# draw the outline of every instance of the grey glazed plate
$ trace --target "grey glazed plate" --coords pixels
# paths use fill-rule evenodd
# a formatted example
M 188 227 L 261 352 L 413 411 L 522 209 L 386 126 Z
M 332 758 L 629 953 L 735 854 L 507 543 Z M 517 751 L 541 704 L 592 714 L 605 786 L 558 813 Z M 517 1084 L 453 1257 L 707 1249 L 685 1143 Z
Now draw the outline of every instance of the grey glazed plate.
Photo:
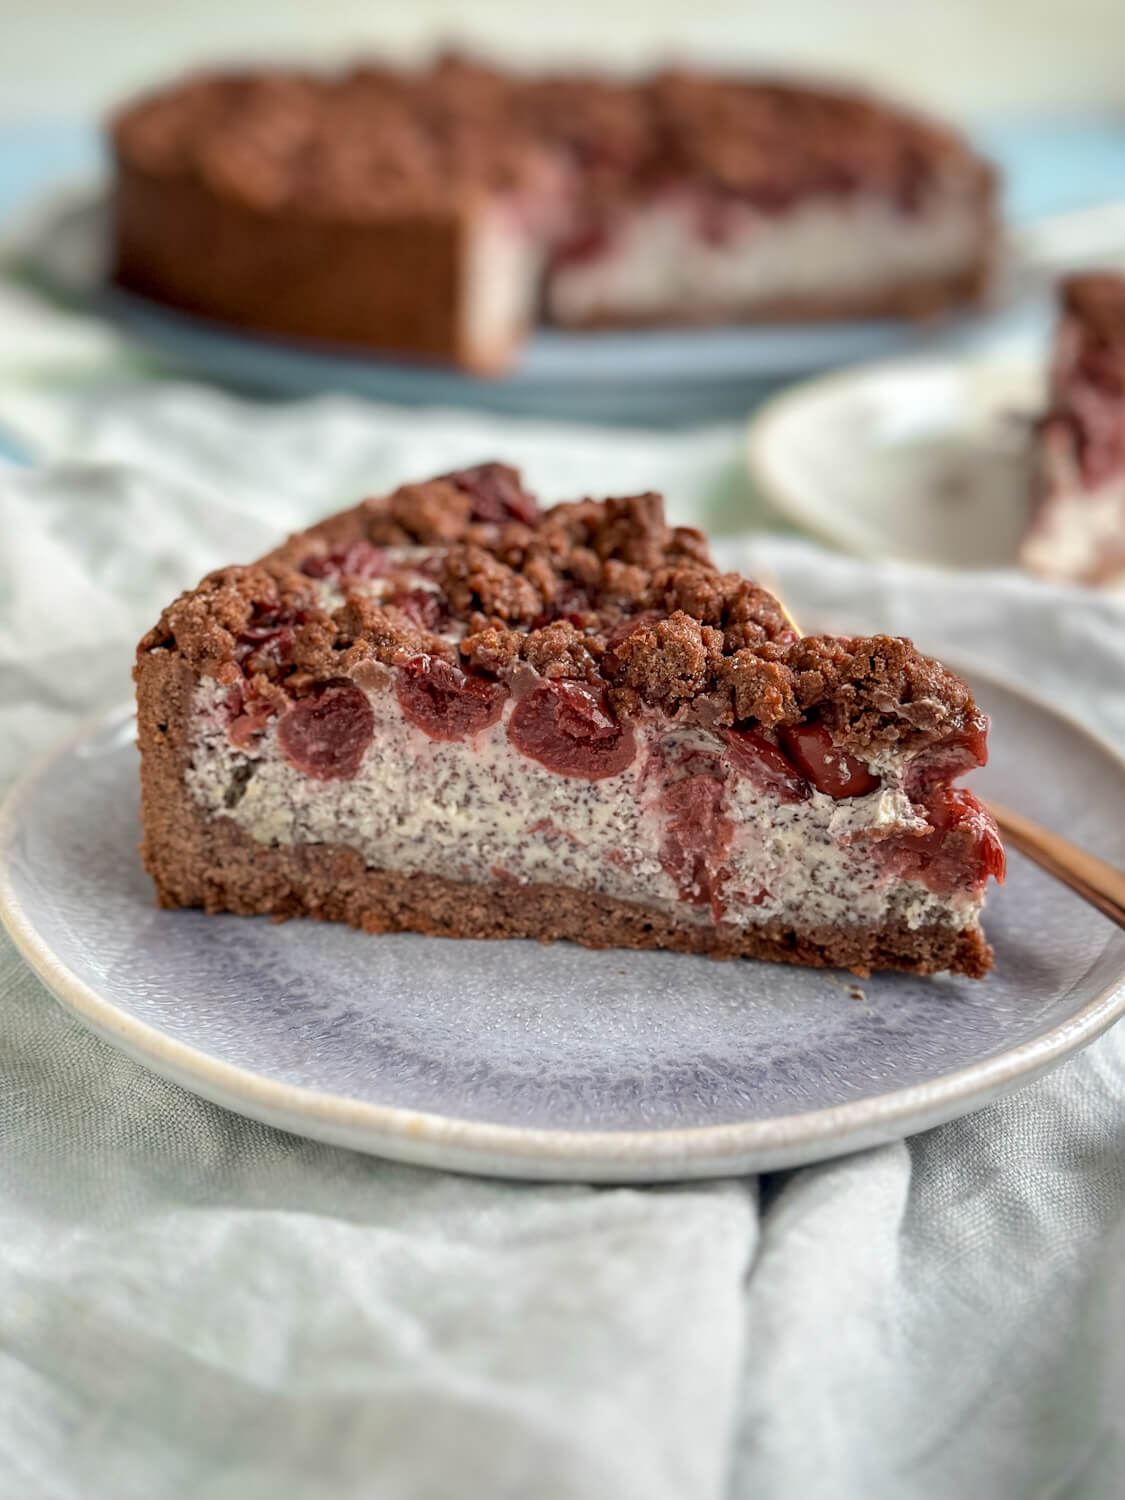
M 883 974 L 864 981 L 833 973 L 658 953 L 590 952 L 565 944 L 455 942 L 404 935 L 372 937 L 337 926 L 158 911 L 137 857 L 136 762 L 131 711 L 124 707 L 88 726 L 23 777 L 0 813 L 0 915 L 26 958 L 67 1009 L 101 1036 L 156 1071 L 233 1110 L 308 1136 L 416 1163 L 525 1178 L 615 1181 L 684 1179 L 794 1165 L 898 1138 L 972 1110 L 1040 1073 L 1098 1035 L 1125 1010 L 1125 934 L 1016 855 L 1007 885 L 990 898 L 986 925 L 996 949 L 996 972 L 984 983 Z M 973 783 L 1117 863 L 1125 863 L 1125 766 L 1109 748 L 1038 703 L 987 678 L 969 677 L 994 721 L 992 763 Z

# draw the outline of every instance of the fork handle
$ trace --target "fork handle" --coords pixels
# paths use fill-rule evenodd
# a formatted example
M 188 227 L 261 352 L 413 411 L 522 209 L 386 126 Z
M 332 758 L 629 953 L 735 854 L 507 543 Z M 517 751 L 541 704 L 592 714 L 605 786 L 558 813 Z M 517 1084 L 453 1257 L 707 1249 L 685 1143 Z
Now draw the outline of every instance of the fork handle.
M 1060 836 L 1050 832 L 1023 815 L 1001 805 L 990 803 L 989 807 L 1008 844 L 1022 853 L 1105 914 L 1119 926 L 1125 928 L 1125 873 L 1079 848 Z

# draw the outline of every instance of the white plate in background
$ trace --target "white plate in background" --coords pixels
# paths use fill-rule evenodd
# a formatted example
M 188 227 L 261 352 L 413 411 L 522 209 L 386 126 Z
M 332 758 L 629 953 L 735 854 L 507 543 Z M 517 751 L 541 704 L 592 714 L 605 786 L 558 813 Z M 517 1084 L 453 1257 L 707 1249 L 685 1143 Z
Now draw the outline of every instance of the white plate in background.
M 1029 356 L 1000 359 L 963 357 L 909 358 L 867 365 L 802 383 L 761 406 L 748 428 L 747 453 L 752 480 L 764 497 L 790 520 L 844 550 L 862 556 L 974 569 L 1013 566 L 1029 506 L 1030 470 L 1029 424 L 1043 408 L 1044 373 L 1041 362 Z

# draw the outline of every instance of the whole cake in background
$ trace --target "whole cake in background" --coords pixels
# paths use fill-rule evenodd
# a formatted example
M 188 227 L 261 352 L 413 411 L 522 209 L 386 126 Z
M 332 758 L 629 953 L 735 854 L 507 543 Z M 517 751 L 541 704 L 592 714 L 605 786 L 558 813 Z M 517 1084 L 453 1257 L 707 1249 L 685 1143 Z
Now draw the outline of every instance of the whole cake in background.
M 1047 410 L 1036 425 L 1033 517 L 1019 554 L 1025 567 L 1050 579 L 1097 585 L 1125 583 L 1125 273 L 1100 271 L 1071 276 L 1060 286 L 1060 312 L 1048 374 Z
M 954 781 L 986 759 L 987 724 L 964 681 L 899 638 L 799 637 L 776 599 L 746 578 L 717 572 L 698 531 L 667 526 L 659 494 L 561 504 L 543 512 L 512 469 L 492 463 L 407 486 L 318 524 L 251 566 L 222 568 L 171 605 L 137 650 L 144 858 L 163 906 L 344 920 L 372 932 L 411 930 L 448 937 L 570 939 L 595 947 L 656 948 L 824 965 L 984 975 L 993 958 L 978 921 L 989 876 L 1003 877 L 1004 853 L 989 812 Z
M 995 184 L 990 169 L 956 134 L 889 105 L 844 90 L 692 72 L 668 72 L 630 83 L 588 75 L 528 77 L 449 58 L 420 73 L 365 66 L 335 77 L 277 70 L 193 77 L 131 104 L 114 121 L 114 277 L 133 291 L 250 330 L 451 363 L 484 373 L 505 369 L 537 320 L 570 327 L 927 315 L 978 299 L 986 282 L 994 229 Z

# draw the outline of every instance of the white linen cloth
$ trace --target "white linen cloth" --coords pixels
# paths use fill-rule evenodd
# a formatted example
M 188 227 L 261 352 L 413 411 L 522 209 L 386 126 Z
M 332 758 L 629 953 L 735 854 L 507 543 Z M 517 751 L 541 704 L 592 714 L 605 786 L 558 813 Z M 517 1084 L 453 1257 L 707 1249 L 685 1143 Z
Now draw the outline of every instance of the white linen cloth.
M 455 1178 L 305 1142 L 209 1106 L 118 1055 L 67 1017 L 0 938 L 0 1500 L 270 1500 L 324 1496 L 393 1500 L 1105 1500 L 1125 1495 L 1125 1028 L 1120 1027 L 1050 1076 L 974 1116 L 904 1143 L 772 1178 L 655 1189 L 540 1186 Z M 471 460 L 512 457 L 548 498 L 665 486 L 677 517 L 733 527 L 760 516 L 740 488 L 735 430 L 680 434 L 586 432 L 444 413 L 403 413 L 338 399 L 261 409 L 189 387 L 0 388 L 0 427 L 49 467 L 0 471 L 0 780 L 83 713 L 126 696 L 133 643 L 177 589 L 337 504 Z M 774 537 L 728 547 L 771 573 L 805 619 L 891 630 L 1004 672 L 1125 743 L 1125 609 L 1002 574 L 984 582 L 832 558 L 799 541 Z

